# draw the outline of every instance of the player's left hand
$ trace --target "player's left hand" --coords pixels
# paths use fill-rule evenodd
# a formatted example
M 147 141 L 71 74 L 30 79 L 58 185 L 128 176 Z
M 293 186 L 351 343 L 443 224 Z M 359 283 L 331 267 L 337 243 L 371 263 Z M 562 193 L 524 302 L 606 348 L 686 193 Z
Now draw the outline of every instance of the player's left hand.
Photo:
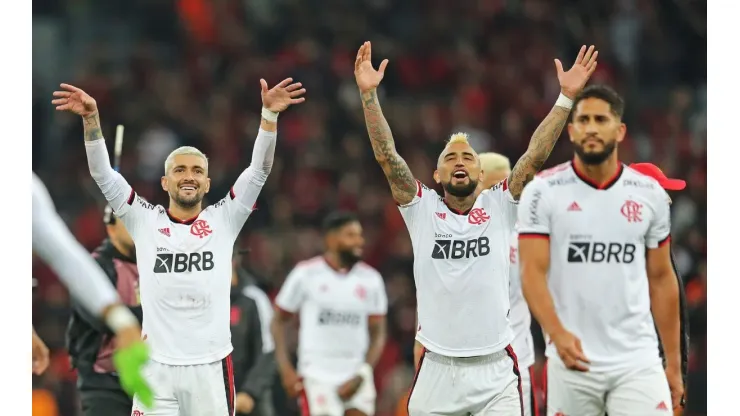
M 40 338 L 34 330 L 32 340 L 32 368 L 33 374 L 40 375 L 48 368 L 49 364 L 49 349 L 45 344 Z
M 235 406 L 235 410 L 239 413 L 249 414 L 253 411 L 255 404 L 254 400 L 248 393 L 240 392 L 236 394 Z
M 293 78 L 287 78 L 272 88 L 268 90 L 268 84 L 264 79 L 260 79 L 262 101 L 265 108 L 273 112 L 278 113 L 284 111 L 291 105 L 301 103 L 305 101 L 305 97 L 300 97 L 306 92 L 305 88 L 301 88 L 303 83 L 292 83 Z
M 672 404 L 674 409 L 680 408 L 682 404 L 682 400 L 684 393 L 683 379 L 681 375 L 681 369 L 668 366 L 665 371 L 668 383 L 670 388 L 671 394 Z
M 363 382 L 363 378 L 359 375 L 356 376 L 344 383 L 338 390 L 338 394 L 341 399 L 345 401 L 350 399 L 357 391 Z
M 573 100 L 581 91 L 597 67 L 597 63 L 598 51 L 595 51 L 595 48 L 592 44 L 587 50 L 584 44 L 580 50 L 574 64 L 571 69 L 565 72 L 560 60 L 555 59 L 555 64 L 562 94 Z

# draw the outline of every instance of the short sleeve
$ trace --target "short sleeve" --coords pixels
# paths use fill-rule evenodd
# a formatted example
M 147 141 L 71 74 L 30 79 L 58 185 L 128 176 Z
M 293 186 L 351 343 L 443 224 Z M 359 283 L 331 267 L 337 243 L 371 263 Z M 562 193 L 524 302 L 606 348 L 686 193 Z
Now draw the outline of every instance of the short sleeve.
M 670 206 L 669 204 L 670 198 L 664 190 L 660 189 L 660 197 L 656 199 L 654 213 L 649 226 L 646 238 L 646 244 L 647 248 L 652 249 L 657 248 L 670 241 L 671 220 L 670 215 Z
M 550 204 L 546 196 L 548 190 L 544 181 L 538 178 L 536 178 L 526 186 L 519 201 L 518 208 L 518 223 L 517 230 L 519 234 L 519 238 L 538 237 L 549 237 L 551 231 L 550 224 L 551 209 Z
M 383 316 L 387 314 L 388 302 L 386 290 L 384 282 L 382 276 L 379 274 L 377 274 L 377 283 L 371 297 L 369 307 L 369 315 L 374 316 Z
M 399 205 L 399 210 L 410 232 L 414 229 L 415 223 L 422 213 L 426 204 L 433 198 L 437 198 L 438 196 L 434 190 L 430 189 L 417 180 L 417 193 L 409 204 Z
M 494 198 L 503 211 L 503 214 L 509 228 L 513 230 L 517 220 L 517 208 L 519 204 L 517 200 L 512 195 L 508 186 L 508 177 L 489 189 L 489 191 L 492 198 Z
M 304 294 L 302 280 L 303 273 L 299 268 L 294 268 L 284 282 L 275 300 L 275 303 L 278 308 L 290 313 L 296 313 L 300 308 L 304 299 Z

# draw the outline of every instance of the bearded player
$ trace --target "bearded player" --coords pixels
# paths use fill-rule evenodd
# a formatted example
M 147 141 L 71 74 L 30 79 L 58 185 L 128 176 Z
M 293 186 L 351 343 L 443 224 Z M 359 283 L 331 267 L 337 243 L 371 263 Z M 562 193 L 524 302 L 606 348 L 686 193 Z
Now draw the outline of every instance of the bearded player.
M 509 240 L 515 221 L 517 201 L 523 189 L 546 160 L 568 118 L 573 100 L 595 70 L 597 53 L 592 46 L 582 48 L 572 69 L 565 73 L 559 60 L 555 61 L 561 92 L 561 97 L 531 138 L 528 149 L 515 166 L 507 179 L 482 192 L 476 192 L 483 175 L 479 157 L 469 144 L 465 134 L 454 134 L 439 156 L 433 179 L 444 188 L 444 199 L 415 179 L 404 159 L 397 153 L 390 129 L 381 111 L 376 89 L 383 77 L 388 61 L 384 60 L 376 72 L 371 63 L 371 45 L 367 41 L 359 50 L 355 64 L 355 78 L 360 91 L 366 124 L 375 156 L 385 174 L 410 234 L 415 257 L 414 266 L 419 324 L 416 338 L 424 348 L 409 397 L 408 408 L 410 416 L 439 414 L 456 415 L 520 415 L 522 411 L 521 384 L 516 356 L 511 346 L 513 335 L 509 322 Z
M 355 215 L 348 213 L 333 213 L 326 218 L 323 225 L 326 248 L 324 255 L 299 263 L 287 277 L 276 299 L 277 314 L 273 318 L 272 331 L 275 342 L 275 354 L 283 384 L 290 395 L 300 395 L 302 416 L 372 416 L 375 412 L 376 393 L 373 378 L 373 369 L 382 354 L 386 338 L 387 295 L 382 277 L 375 269 L 360 261 L 364 243 L 361 224 Z M 285 326 L 297 314 L 300 321 L 298 349 L 298 371 L 292 366 L 285 338 Z
M 568 132 L 575 149 L 574 160 L 540 174 L 524 191 L 519 209 L 519 250 L 523 291 L 532 313 L 541 325 L 547 339 L 547 415 L 665 415 L 680 404 L 682 393 L 678 281 L 671 261 L 669 197 L 657 181 L 624 165 L 618 160 L 617 145 L 625 138 L 624 102 L 616 92 L 605 86 L 591 86 L 578 95 Z M 664 370 L 655 327 L 663 344 L 666 366 Z
M 261 79 L 262 118 L 250 165 L 239 177 L 228 194 L 214 205 L 202 208 L 202 199 L 209 190 L 208 161 L 204 154 L 192 147 L 182 147 L 173 151 L 165 161 L 161 187 L 169 196 L 169 209 L 149 203 L 136 193 L 123 177 L 111 167 L 95 100 L 79 88 L 62 83 L 63 91 L 54 92 L 56 109 L 75 113 L 83 118 L 85 144 L 90 172 L 114 211 L 134 240 L 140 277 L 140 296 L 144 315 L 143 334 L 151 350 L 151 363 L 146 374 L 155 381 L 155 398 L 153 410 L 143 409 L 138 398 L 134 398 L 133 413 L 145 411 L 145 415 L 234 415 L 234 394 L 229 318 L 232 252 L 235 239 L 250 214 L 272 167 L 275 147 L 278 114 L 292 105 L 304 102 L 302 85 L 287 78 L 269 91 L 265 81 Z

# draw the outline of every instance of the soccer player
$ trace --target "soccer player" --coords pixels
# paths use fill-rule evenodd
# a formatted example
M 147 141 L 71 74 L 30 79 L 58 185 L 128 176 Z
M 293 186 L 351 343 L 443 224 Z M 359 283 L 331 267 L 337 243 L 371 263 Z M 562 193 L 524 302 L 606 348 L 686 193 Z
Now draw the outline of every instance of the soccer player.
M 250 166 L 241 174 L 228 194 L 213 205 L 203 208 L 202 199 L 209 190 L 208 161 L 204 154 L 192 147 L 182 147 L 173 151 L 165 161 L 161 187 L 169 196 L 169 209 L 149 203 L 136 193 L 124 178 L 111 167 L 95 100 L 82 90 L 71 85 L 61 84 L 63 91 L 54 92 L 56 109 L 77 114 L 83 118 L 85 144 L 90 172 L 116 215 L 123 223 L 135 242 L 137 263 L 139 267 L 141 303 L 146 318 L 143 323 L 143 334 L 151 350 L 151 362 L 145 373 L 157 382 L 153 409 L 144 409 L 138 397 L 134 397 L 133 414 L 144 412 L 148 415 L 215 415 L 234 414 L 234 395 L 229 318 L 229 306 L 232 250 L 234 241 L 251 212 L 273 164 L 278 114 L 292 105 L 304 102 L 302 85 L 287 78 L 269 91 L 265 80 L 260 81 L 263 106 L 259 133 L 255 142 Z
M 355 215 L 348 213 L 333 213 L 326 218 L 323 225 L 326 248 L 324 255 L 297 264 L 287 277 L 276 299 L 276 313 L 272 323 L 272 331 L 275 342 L 276 358 L 284 387 L 291 396 L 300 395 L 302 416 L 370 416 L 375 414 L 376 392 L 373 377 L 373 369 L 382 354 L 386 339 L 386 326 L 387 298 L 383 278 L 375 269 L 360 261 L 364 243 L 361 224 Z M 299 315 L 298 372 L 292 366 L 285 338 L 285 327 L 295 314 Z
M 90 312 L 96 316 L 101 316 L 109 328 L 113 330 L 118 340 L 113 360 L 120 376 L 121 385 L 128 395 L 139 395 L 146 406 L 152 403 L 152 391 L 142 373 L 142 368 L 149 358 L 148 348 L 141 340 L 141 329 L 136 318 L 121 302 L 114 288 L 90 256 L 76 240 L 57 213 L 46 188 L 39 178 L 33 173 L 32 180 L 32 242 L 33 250 L 57 275 L 67 287 L 71 295 L 76 299 Z M 49 355 L 39 344 L 40 340 L 34 332 L 34 364 L 37 374 L 43 371 L 44 361 L 43 355 Z
M 73 368 L 77 371 L 78 379 L 77 386 L 79 391 L 83 415 L 90 416 L 106 415 L 113 416 L 129 416 L 134 402 L 121 388 L 118 375 L 111 359 L 116 340 L 104 324 L 95 316 L 87 312 L 73 297 L 72 302 L 72 312 L 66 334 L 66 342 Z M 107 237 L 93 253 L 93 257 L 116 289 L 120 298 L 137 318 L 138 322 L 143 322 L 143 313 L 139 303 L 138 288 L 139 275 L 136 264 L 133 241 L 123 224 L 112 212 L 111 207 L 106 205 L 103 218 L 106 227 Z
M 515 166 L 507 179 L 482 192 L 476 192 L 483 174 L 479 158 L 464 134 L 454 134 L 439 156 L 433 179 L 444 188 L 444 199 L 415 179 L 404 159 L 398 154 L 390 129 L 381 111 L 376 89 L 383 77 L 388 60 L 384 60 L 376 71 L 371 64 L 371 44 L 367 41 L 358 51 L 355 66 L 355 76 L 361 97 L 367 129 L 376 159 L 385 174 L 410 234 L 415 258 L 414 274 L 417 290 L 418 331 L 416 338 L 424 348 L 409 398 L 408 408 L 410 416 L 438 414 L 459 415 L 520 415 L 523 407 L 517 359 L 510 344 L 514 337 L 509 325 L 509 240 L 516 218 L 516 203 L 523 189 L 545 162 L 567 120 L 572 103 L 595 69 L 597 53 L 593 46 L 581 49 L 573 67 L 565 73 L 559 60 L 555 61 L 562 96 L 532 136 L 528 149 Z
M 669 248 L 670 217 L 667 194 L 656 181 L 619 163 L 616 146 L 625 138 L 626 126 L 622 120 L 625 105 L 617 93 L 605 86 L 589 86 L 575 99 L 575 112 L 567 128 L 576 153 L 574 160 L 544 172 L 525 188 L 519 208 L 519 250 L 523 291 L 531 311 L 542 327 L 547 339 L 547 407 L 548 415 L 628 415 L 665 415 L 678 405 L 683 392 L 679 335 L 679 306 L 677 280 L 672 266 Z M 664 372 L 659 354 L 655 323 L 664 345 L 667 366 Z

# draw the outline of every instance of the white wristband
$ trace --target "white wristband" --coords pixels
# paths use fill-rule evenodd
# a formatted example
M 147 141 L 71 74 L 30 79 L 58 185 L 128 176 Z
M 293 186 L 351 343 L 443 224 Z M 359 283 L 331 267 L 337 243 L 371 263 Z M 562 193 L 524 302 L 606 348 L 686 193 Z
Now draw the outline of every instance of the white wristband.
M 357 373 L 357 375 L 359 375 L 363 377 L 364 378 L 371 377 L 373 373 L 373 369 L 371 365 L 366 362 L 362 364 L 362 365 Z
M 107 313 L 105 321 L 108 326 L 116 333 L 125 328 L 139 325 L 138 324 L 138 319 L 132 314 L 130 310 L 124 306 L 120 305 L 117 305 L 112 307 L 110 311 Z
M 274 112 L 264 107 L 263 107 L 261 111 L 261 117 L 266 120 L 273 123 L 277 122 L 278 116 L 279 113 Z
M 573 100 L 564 95 L 561 92 L 555 104 L 557 106 L 559 106 L 569 110 L 572 109 L 573 104 Z

